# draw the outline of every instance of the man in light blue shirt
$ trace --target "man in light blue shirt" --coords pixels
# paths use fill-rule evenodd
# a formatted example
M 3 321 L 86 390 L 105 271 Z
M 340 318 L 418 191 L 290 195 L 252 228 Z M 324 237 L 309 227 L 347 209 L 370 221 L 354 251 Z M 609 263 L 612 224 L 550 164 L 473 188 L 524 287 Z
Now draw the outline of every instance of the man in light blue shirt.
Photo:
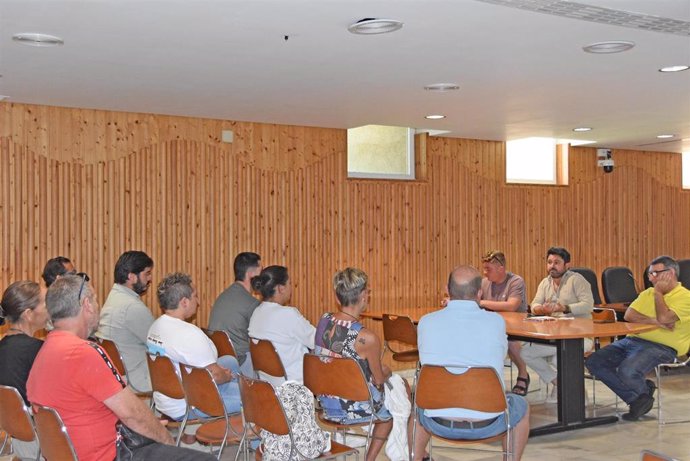
M 418 346 L 421 364 L 480 366 L 491 366 L 502 376 L 504 360 L 507 350 L 507 339 L 504 320 L 499 314 L 482 310 L 478 304 L 481 293 L 481 274 L 472 266 L 458 266 L 450 274 L 448 284 L 450 300 L 444 309 L 424 316 L 418 324 Z M 417 417 L 419 423 L 414 444 L 414 460 L 422 460 L 431 433 L 450 439 L 479 439 L 494 436 L 505 431 L 506 425 L 501 413 L 488 413 L 456 408 L 418 411 Z M 514 455 L 517 460 L 521 459 L 529 434 L 529 406 L 524 398 L 514 394 L 507 394 L 511 424 L 514 429 Z M 452 371 L 464 372 L 460 367 Z

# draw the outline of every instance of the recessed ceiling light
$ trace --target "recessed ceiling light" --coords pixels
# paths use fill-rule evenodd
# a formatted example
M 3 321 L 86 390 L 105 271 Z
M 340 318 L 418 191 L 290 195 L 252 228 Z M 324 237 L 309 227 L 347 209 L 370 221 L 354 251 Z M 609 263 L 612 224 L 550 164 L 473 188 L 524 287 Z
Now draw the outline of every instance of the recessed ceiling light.
M 655 136 L 659 139 L 667 139 L 672 138 L 676 135 L 670 134 L 662 134 Z
M 372 35 L 388 33 L 396 31 L 403 27 L 403 23 L 399 21 L 390 19 L 364 18 L 348 26 L 348 31 L 354 34 Z
M 23 44 L 31 46 L 44 47 L 48 47 L 62 45 L 64 44 L 64 40 L 59 37 L 40 33 L 19 33 L 12 36 L 13 40 Z
M 432 84 L 424 86 L 424 90 L 435 92 L 444 92 L 458 90 L 460 86 L 454 83 L 438 83 L 436 84 Z
M 592 130 L 592 128 L 590 127 L 577 127 L 572 130 L 572 131 L 577 132 L 587 132 Z
M 426 119 L 435 120 L 447 118 L 446 117 L 445 115 L 435 114 L 431 114 L 433 115 L 429 115 L 425 116 Z
M 623 52 L 629 50 L 635 46 L 635 43 L 631 41 L 606 41 L 602 42 L 593 43 L 583 47 L 583 49 L 585 52 L 597 54 L 607 54 Z
M 678 72 L 682 71 L 687 70 L 690 68 L 690 66 L 686 65 L 675 65 L 677 66 L 672 66 L 664 67 L 659 69 L 659 72 Z

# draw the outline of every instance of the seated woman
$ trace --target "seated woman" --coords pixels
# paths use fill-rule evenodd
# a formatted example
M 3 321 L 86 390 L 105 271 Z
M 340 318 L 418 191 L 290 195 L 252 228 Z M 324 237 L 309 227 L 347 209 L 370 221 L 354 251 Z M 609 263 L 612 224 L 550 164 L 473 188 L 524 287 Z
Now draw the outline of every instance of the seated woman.
M 315 328 L 302 315 L 297 308 L 289 306 L 292 290 L 287 268 L 275 265 L 264 268 L 260 275 L 251 278 L 252 287 L 261 294 L 263 301 L 254 311 L 249 323 L 248 331 L 250 338 L 263 339 L 271 341 L 277 352 L 285 369 L 288 379 L 303 383 L 303 358 L 305 353 L 314 348 L 314 338 Z M 283 379 L 276 379 L 262 373 L 261 378 L 267 380 L 276 386 L 282 384 Z
M 316 328 L 316 352 L 320 354 L 353 358 L 358 362 L 368 382 L 373 399 L 374 409 L 370 408 L 369 402 L 355 402 L 332 397 L 319 397 L 326 418 L 333 421 L 351 424 L 368 421 L 373 411 L 379 421 L 374 426 L 371 444 L 366 456 L 367 461 L 375 459 L 381 449 L 393 426 L 392 416 L 383 404 L 384 396 L 383 385 L 392 374 L 390 369 L 381 363 L 381 341 L 373 332 L 363 327 L 360 321 L 360 315 L 368 305 L 369 292 L 367 288 L 368 278 L 365 272 L 355 268 L 347 268 L 335 274 L 333 282 L 340 309 L 338 313 L 325 313 Z
M 0 384 L 15 387 L 19 392 L 27 404 L 26 385 L 29 373 L 43 341 L 33 337 L 35 332 L 45 327 L 49 317 L 46 307 L 45 298 L 46 290 L 41 288 L 38 283 L 30 281 L 19 281 L 11 284 L 5 291 L 0 302 L 0 326 L 7 320 L 10 326 L 6 334 L 0 342 Z M 38 443 L 27 443 L 19 441 L 13 441 L 13 446 L 16 453 L 20 457 L 35 458 L 38 450 Z

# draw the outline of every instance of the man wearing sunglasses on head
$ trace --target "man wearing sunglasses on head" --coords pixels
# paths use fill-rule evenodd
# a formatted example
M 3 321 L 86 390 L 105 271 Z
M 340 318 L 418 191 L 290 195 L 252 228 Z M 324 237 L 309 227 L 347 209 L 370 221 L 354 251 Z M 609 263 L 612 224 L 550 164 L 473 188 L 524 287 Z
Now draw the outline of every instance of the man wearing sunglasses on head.
M 668 256 L 659 256 L 651 262 L 648 271 L 649 279 L 653 286 L 641 292 L 628 308 L 625 314 L 625 321 L 657 325 L 658 328 L 647 332 L 629 335 L 592 354 L 585 363 L 591 373 L 604 383 L 629 405 L 629 412 L 624 414 L 621 418 L 634 422 L 653 408 L 655 387 L 654 381 L 644 379 L 645 375 L 661 363 L 673 362 L 676 357 L 687 353 L 690 346 L 690 292 L 677 281 L 680 274 L 678 262 Z

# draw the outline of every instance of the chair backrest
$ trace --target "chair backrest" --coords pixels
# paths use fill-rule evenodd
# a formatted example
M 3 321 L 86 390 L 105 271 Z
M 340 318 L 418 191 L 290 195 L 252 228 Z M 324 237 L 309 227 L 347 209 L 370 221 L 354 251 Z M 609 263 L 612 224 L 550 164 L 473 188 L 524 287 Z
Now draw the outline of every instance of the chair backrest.
M 19 392 L 15 387 L 0 385 L 0 428 L 12 437 L 19 440 L 27 442 L 35 440 L 36 436 L 29 410 Z
M 643 450 L 641 453 L 641 461 L 677 461 L 676 459 L 665 455 L 660 453 L 649 450 Z
M 43 457 L 48 461 L 61 461 L 78 460 L 76 453 L 66 428 L 61 418 L 55 409 L 43 406 L 34 405 L 34 419 L 39 440 L 40 447 Z
M 602 304 L 601 299 L 599 291 L 599 287 L 597 278 L 596 274 L 592 269 L 584 267 L 571 267 L 570 270 L 574 272 L 578 273 L 584 277 L 590 285 L 593 297 L 594 304 Z
M 249 338 L 249 350 L 253 367 L 256 373 L 260 371 L 275 377 L 283 377 L 287 380 L 287 375 L 281 360 L 271 341 L 261 339 Z
M 595 308 L 592 312 L 592 318 L 595 323 L 613 323 L 617 321 L 616 311 L 613 309 L 605 309 Z
M 110 340 L 99 338 L 100 345 L 106 352 L 110 358 L 113 364 L 121 376 L 126 376 L 127 372 L 126 367 L 123 360 L 118 348 L 114 342 Z
M 242 411 L 246 424 L 254 424 L 276 435 L 288 435 L 290 431 L 290 427 L 282 405 L 272 385 L 268 382 L 239 375 L 239 386 L 242 402 Z
M 226 410 L 217 386 L 210 371 L 204 368 L 193 367 L 180 363 L 180 370 L 183 388 L 186 396 L 188 405 L 197 409 L 211 417 L 218 417 L 226 415 Z
M 417 347 L 417 331 L 415 325 L 409 317 L 390 314 L 383 314 L 382 319 L 384 341 L 397 341 Z
M 419 374 L 415 395 L 415 400 L 417 407 L 424 409 L 460 408 L 493 413 L 506 411 L 507 404 L 501 378 L 493 368 L 487 367 L 469 367 L 465 373 L 455 374 L 447 370 L 444 366 L 428 365 L 423 365 Z
M 649 270 L 649 266 L 645 266 L 643 272 L 643 280 L 644 290 L 653 286 L 652 282 L 649 280 L 649 276 L 648 272 Z
M 323 395 L 337 396 L 345 400 L 360 401 L 371 400 L 371 395 L 364 374 L 356 361 L 351 358 L 335 357 L 313 354 L 305 354 L 303 366 L 304 385 L 312 391 L 316 396 Z
M 685 288 L 690 289 L 690 259 L 682 259 L 677 261 L 680 269 L 680 273 L 678 278 L 681 283 Z
M 237 357 L 234 347 L 230 338 L 227 332 L 223 330 L 212 331 L 210 330 L 204 330 L 207 335 L 211 340 L 217 348 L 218 356 L 224 356 L 229 355 L 235 357 Z
M 152 390 L 174 399 L 184 399 L 186 398 L 180 377 L 177 373 L 176 367 L 173 363 L 167 356 L 157 355 L 153 357 L 146 353 L 149 372 L 151 380 Z
M 602 273 L 602 287 L 604 296 L 606 303 L 630 303 L 635 300 L 638 294 L 635 285 L 635 280 L 633 275 L 629 268 L 620 266 L 615 267 L 607 267 Z

